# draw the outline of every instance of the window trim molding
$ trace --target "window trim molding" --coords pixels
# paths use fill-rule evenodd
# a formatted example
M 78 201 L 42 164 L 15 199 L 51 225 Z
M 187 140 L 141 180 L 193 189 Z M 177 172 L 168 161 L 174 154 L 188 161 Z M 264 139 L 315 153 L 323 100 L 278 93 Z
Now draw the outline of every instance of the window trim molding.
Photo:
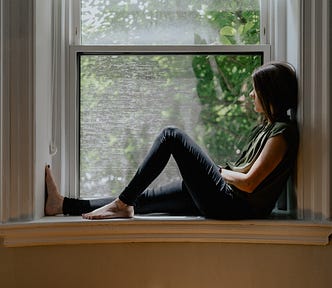
M 301 127 L 301 138 L 298 168 L 298 191 L 302 191 L 298 195 L 298 218 L 312 220 L 317 219 L 331 219 L 332 206 L 331 187 L 330 172 L 331 174 L 331 130 L 330 117 L 331 107 L 329 85 L 330 71 L 326 63 L 330 63 L 329 30 L 329 5 L 331 5 L 328 0 L 320 1 L 301 1 L 301 40 L 300 95 L 299 115 Z M 321 153 L 316 154 L 316 151 L 324 151 L 325 154 Z
M 90 221 L 77 217 L 45 217 L 37 221 L 0 225 L 0 237 L 3 247 L 10 247 L 47 246 L 56 245 L 100 244 L 123 243 L 233 243 L 268 244 L 319 245 L 323 246 L 329 244 L 329 238 L 332 233 L 332 223 L 302 221 L 264 220 L 224 221 L 190 217 L 136 216 L 131 220 L 123 219 Z

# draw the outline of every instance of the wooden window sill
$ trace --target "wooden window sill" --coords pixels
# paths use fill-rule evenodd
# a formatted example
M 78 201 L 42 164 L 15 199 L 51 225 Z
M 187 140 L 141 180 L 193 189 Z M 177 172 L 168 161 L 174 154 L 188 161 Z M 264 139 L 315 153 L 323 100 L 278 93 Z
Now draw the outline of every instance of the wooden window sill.
M 39 220 L 28 222 L 5 224 L 0 225 L 0 236 L 4 247 L 18 247 L 52 245 L 85 244 L 120 243 L 168 243 L 173 242 L 184 243 L 188 242 L 217 243 L 255 243 L 278 244 L 319 245 L 327 245 L 332 231 L 332 222 L 312 222 L 296 220 L 255 220 L 225 221 L 209 220 L 198 217 L 141 216 L 136 216 L 132 219 L 124 219 L 102 220 L 95 221 L 85 220 L 80 217 L 69 217 L 58 216 L 54 217 L 45 217 Z

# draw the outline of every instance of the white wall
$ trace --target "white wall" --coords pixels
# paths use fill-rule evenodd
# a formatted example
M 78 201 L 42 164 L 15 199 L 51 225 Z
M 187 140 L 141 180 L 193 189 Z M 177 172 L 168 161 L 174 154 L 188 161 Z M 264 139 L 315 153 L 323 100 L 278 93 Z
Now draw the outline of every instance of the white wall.
M 35 139 L 34 135 L 35 131 L 34 126 L 34 106 L 35 102 L 34 93 L 34 70 L 33 29 L 34 23 L 33 0 L 22 1 L 18 0 L 1 0 L 1 36 L 1 106 L 1 164 L 2 172 L 0 200 L 0 221 L 28 220 L 32 218 L 33 213 L 34 181 L 34 143 Z M 20 19 L 20 21 L 13 21 L 13 19 Z

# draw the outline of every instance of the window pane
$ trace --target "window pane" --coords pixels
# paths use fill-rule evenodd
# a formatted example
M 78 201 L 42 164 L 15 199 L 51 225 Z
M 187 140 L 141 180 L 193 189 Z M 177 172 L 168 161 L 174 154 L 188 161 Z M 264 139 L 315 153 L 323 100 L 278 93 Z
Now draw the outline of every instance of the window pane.
M 216 162 L 222 164 L 228 160 L 234 160 L 239 152 L 244 138 L 257 120 L 249 94 L 251 88 L 251 72 L 262 63 L 261 55 L 118 55 L 80 55 L 80 197 L 98 197 L 110 195 L 118 195 L 131 178 L 150 147 L 157 134 L 167 125 L 176 126 L 184 130 L 198 142 Z M 154 184 L 166 183 L 179 176 L 174 163 L 171 163 Z
M 260 0 L 152 0 L 81 0 L 81 6 L 82 44 L 202 44 L 259 44 L 260 38 Z

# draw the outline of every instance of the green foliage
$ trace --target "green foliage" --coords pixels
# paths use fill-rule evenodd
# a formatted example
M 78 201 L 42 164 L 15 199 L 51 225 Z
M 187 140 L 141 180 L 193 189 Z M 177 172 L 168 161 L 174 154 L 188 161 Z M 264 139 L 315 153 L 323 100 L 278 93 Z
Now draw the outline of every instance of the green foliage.
M 251 129 L 257 118 L 257 114 L 253 111 L 251 101 L 248 96 L 252 88 L 251 79 L 251 75 L 255 67 L 259 66 L 261 62 L 260 56 L 244 56 L 232 55 L 212 56 L 196 56 L 193 62 L 193 66 L 197 80 L 197 93 L 202 105 L 201 117 L 203 126 L 198 128 L 201 134 L 200 141 L 208 150 L 210 155 L 220 163 L 232 160 L 239 152 L 248 133 Z

